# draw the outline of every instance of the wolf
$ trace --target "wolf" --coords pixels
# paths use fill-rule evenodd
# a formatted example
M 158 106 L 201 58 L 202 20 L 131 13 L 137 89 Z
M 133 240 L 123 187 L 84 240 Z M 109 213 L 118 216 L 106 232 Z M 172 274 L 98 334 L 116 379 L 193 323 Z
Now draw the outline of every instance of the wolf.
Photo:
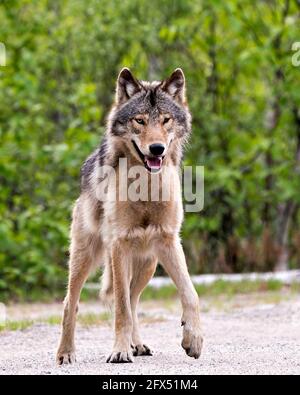
M 181 322 L 183 329 L 182 347 L 190 357 L 199 358 L 203 341 L 200 320 L 199 299 L 189 275 L 180 237 L 180 230 L 183 219 L 183 206 L 181 197 L 180 172 L 183 150 L 191 131 L 191 117 L 186 98 L 185 75 L 179 67 L 167 78 L 161 81 L 148 82 L 136 79 L 128 68 L 123 68 L 119 74 L 116 86 L 115 102 L 108 116 L 105 134 L 100 146 L 84 163 L 81 174 L 81 194 L 74 207 L 72 218 L 70 252 L 68 289 L 64 304 L 61 338 L 57 353 L 57 361 L 58 365 L 76 362 L 74 338 L 75 324 L 81 290 L 92 269 L 99 265 L 104 266 L 101 295 L 107 299 L 112 298 L 114 303 L 114 323 L 115 339 L 113 349 L 106 361 L 110 363 L 133 362 L 133 356 L 152 355 L 150 347 L 142 340 L 139 329 L 137 307 L 141 293 L 153 276 L 159 262 L 174 282 L 178 290 L 183 310 Z M 160 197 L 154 200 L 148 199 L 133 200 L 116 198 L 99 199 L 97 189 L 102 181 L 99 171 L 105 166 L 116 170 L 115 177 L 106 176 L 108 196 L 113 196 L 123 180 L 119 173 L 120 159 L 125 159 L 129 169 L 139 165 L 141 174 L 148 177 L 146 184 L 153 178 L 162 180 L 163 175 L 167 175 L 171 198 L 165 201 Z

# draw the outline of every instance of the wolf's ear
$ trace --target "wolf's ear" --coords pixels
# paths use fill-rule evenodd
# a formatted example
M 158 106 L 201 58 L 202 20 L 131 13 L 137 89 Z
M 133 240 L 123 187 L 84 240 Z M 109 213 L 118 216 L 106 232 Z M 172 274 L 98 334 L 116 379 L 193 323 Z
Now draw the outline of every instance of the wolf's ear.
M 182 104 L 185 103 L 185 77 L 183 72 L 181 68 L 177 68 L 171 75 L 171 76 L 162 83 L 162 89 Z
M 134 77 L 128 68 L 124 67 L 121 71 L 118 77 L 117 81 L 116 98 L 116 102 L 119 104 L 126 102 L 128 100 L 134 95 L 141 90 L 141 87 L 137 80 Z

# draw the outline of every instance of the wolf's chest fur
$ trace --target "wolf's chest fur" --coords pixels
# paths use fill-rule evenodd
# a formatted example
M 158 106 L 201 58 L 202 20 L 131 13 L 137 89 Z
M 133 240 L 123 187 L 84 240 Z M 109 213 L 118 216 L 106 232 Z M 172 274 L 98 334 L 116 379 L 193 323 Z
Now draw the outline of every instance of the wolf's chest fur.
M 109 200 L 103 204 L 103 216 L 102 237 L 108 244 L 118 239 L 123 239 L 132 240 L 136 242 L 139 240 L 142 244 L 148 243 L 164 234 L 176 234 L 180 229 L 183 216 L 180 189 L 178 182 L 175 177 L 174 185 L 172 185 L 172 195 L 170 199 L 166 201 L 161 199 L 157 201 L 129 201 Z

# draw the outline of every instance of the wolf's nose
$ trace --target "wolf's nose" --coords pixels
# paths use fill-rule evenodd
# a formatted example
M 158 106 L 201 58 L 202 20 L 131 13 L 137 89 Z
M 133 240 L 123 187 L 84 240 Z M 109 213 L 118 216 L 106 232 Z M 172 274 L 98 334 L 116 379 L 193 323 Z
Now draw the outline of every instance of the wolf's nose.
M 165 147 L 164 145 L 159 143 L 156 143 L 149 146 L 149 148 L 150 152 L 155 156 L 161 156 L 163 153 L 165 149 Z

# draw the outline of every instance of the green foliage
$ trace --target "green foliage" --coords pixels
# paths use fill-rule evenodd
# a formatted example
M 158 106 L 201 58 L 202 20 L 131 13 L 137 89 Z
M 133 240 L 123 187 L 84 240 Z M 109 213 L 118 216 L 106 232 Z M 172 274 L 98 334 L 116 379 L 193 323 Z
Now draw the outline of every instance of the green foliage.
M 262 281 L 256 280 L 258 281 L 245 280 L 234 282 L 223 280 L 218 280 L 209 285 L 203 284 L 196 284 L 195 287 L 199 296 L 211 296 L 213 297 L 221 295 L 233 296 L 246 294 L 245 295 L 257 292 L 272 292 L 281 291 L 285 286 L 281 281 L 275 280 Z M 142 300 L 166 300 L 175 298 L 178 294 L 176 287 L 172 285 L 157 288 L 149 286 L 145 289 L 142 295 Z M 291 292 L 295 292 L 299 291 L 299 283 L 292 283 L 290 288 Z
M 21 331 L 29 328 L 35 324 L 40 323 L 45 323 L 51 325 L 60 325 L 62 320 L 61 316 L 53 315 L 55 316 L 50 316 L 46 318 L 36 318 L 33 320 L 24 320 L 8 321 L 3 324 L 0 324 L 0 332 L 5 331 Z M 77 320 L 78 324 L 85 327 L 89 327 L 95 325 L 100 325 L 106 322 L 111 319 L 111 314 L 104 312 L 99 314 L 93 313 L 79 314 Z
M 0 332 L 5 331 L 19 331 L 27 329 L 31 327 L 34 323 L 32 320 L 22 320 L 18 321 L 9 321 L 4 324 L 1 323 L 0 326 Z
M 183 231 L 184 243 L 194 272 L 262 270 L 273 269 L 275 262 L 262 243 L 265 232 L 270 232 L 272 241 L 276 237 L 279 206 L 291 200 L 295 203 L 291 225 L 289 243 L 293 268 L 298 266 L 299 246 L 297 232 L 300 180 L 296 173 L 297 128 L 293 111 L 299 108 L 300 69 L 292 66 L 292 42 L 300 40 L 299 6 L 297 2 L 261 1 L 231 1 L 151 0 L 84 1 L 80 0 L 3 0 L 0 4 L 0 41 L 6 44 L 8 65 L 0 70 L 0 297 L 20 297 L 45 290 L 63 289 L 65 285 L 69 226 L 72 203 L 79 193 L 79 169 L 86 156 L 97 146 L 105 126 L 105 117 L 113 99 L 115 78 L 121 67 L 125 65 L 131 68 L 139 78 L 159 79 L 180 65 L 187 76 L 189 102 L 194 117 L 192 141 L 185 162 L 205 165 L 205 209 L 201 214 L 188 214 Z M 274 100 L 280 109 L 280 118 L 273 129 L 265 125 L 269 108 L 274 108 Z M 256 257 L 251 256 L 252 248 L 256 251 Z M 270 163 L 265 162 L 267 156 L 271 157 Z M 269 176 L 271 187 L 266 185 Z M 245 241 L 252 247 L 245 248 Z M 278 78 L 279 71 L 284 77 Z

